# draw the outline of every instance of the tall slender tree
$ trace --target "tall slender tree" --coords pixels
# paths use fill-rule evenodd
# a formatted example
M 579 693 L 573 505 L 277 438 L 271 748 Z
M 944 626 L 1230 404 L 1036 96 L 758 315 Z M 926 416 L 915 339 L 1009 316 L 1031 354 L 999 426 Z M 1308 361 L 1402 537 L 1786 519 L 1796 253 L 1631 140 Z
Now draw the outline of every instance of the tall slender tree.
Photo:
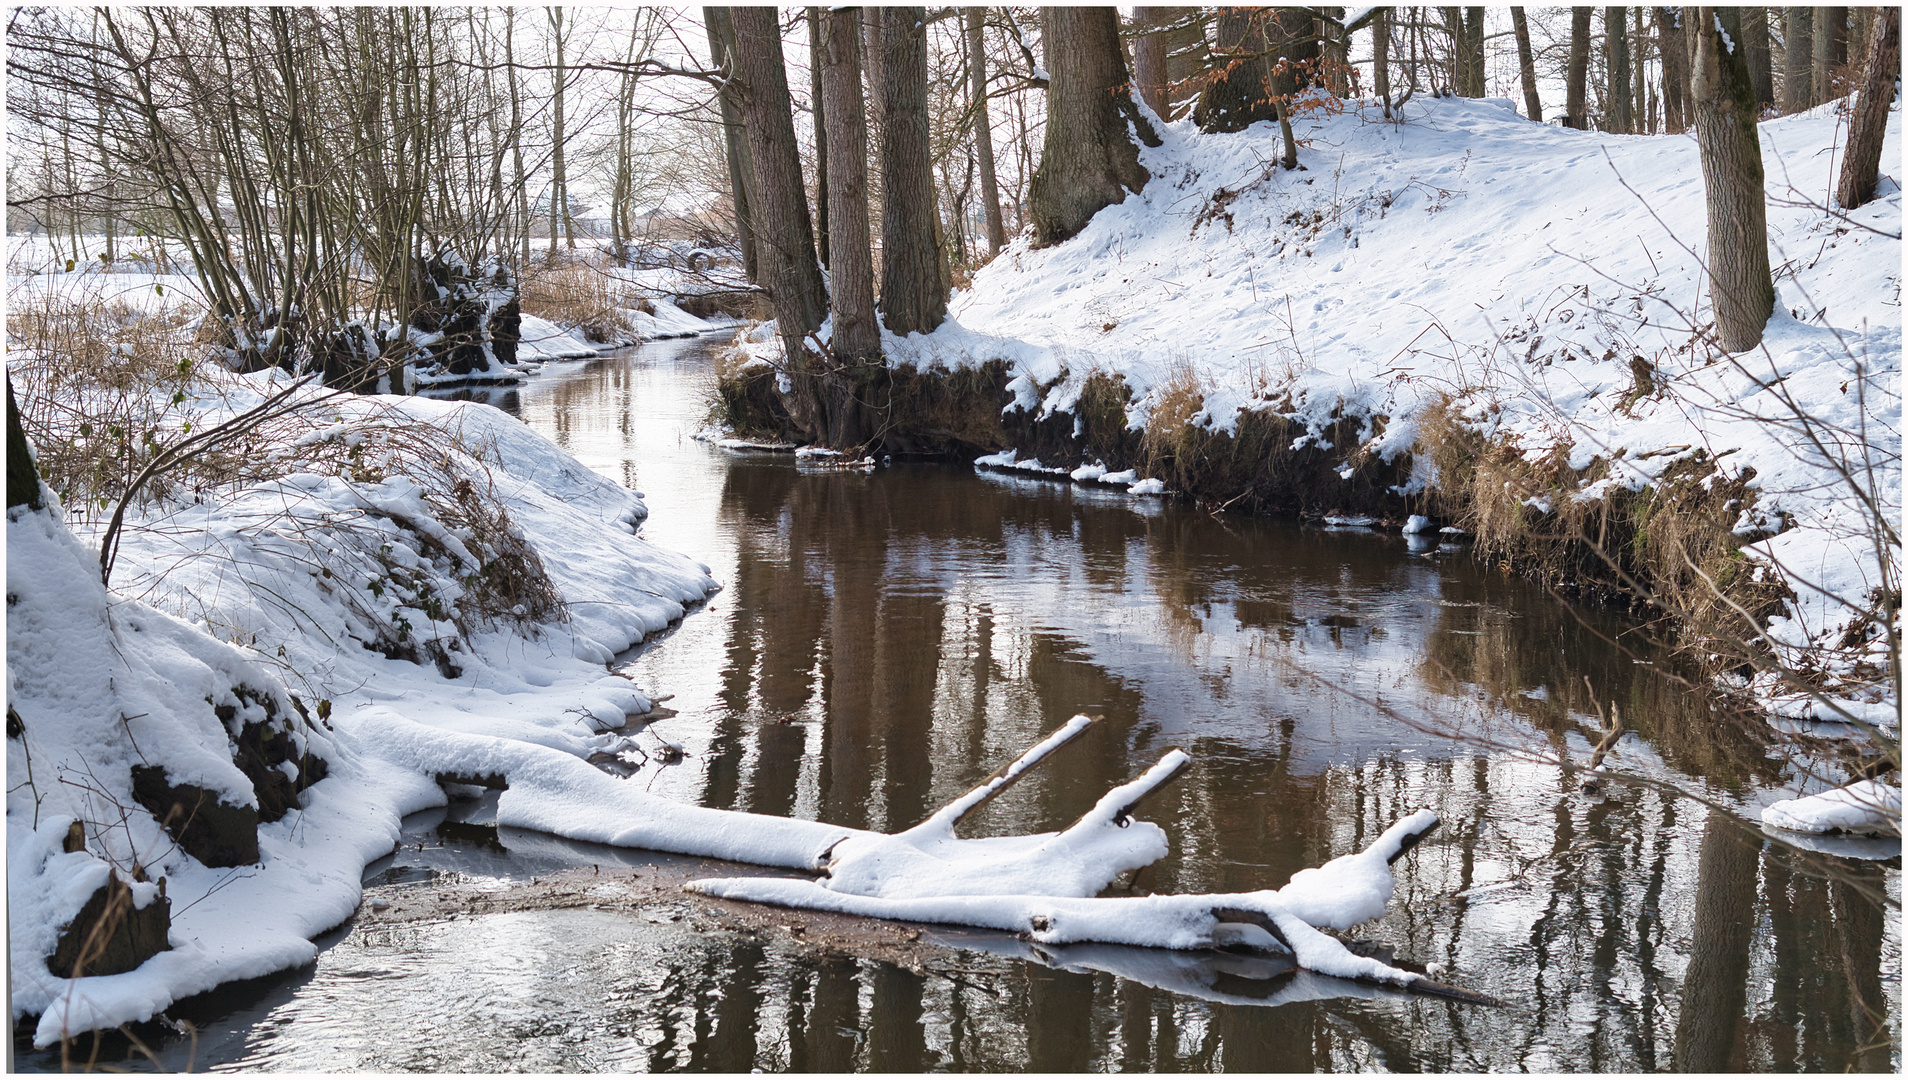
M 734 7 L 727 9 L 734 31 L 734 69 L 754 173 L 754 217 L 761 274 L 759 284 L 769 294 L 790 369 L 802 369 L 811 353 L 806 339 L 820 328 L 827 308 L 793 127 L 792 109 L 776 9 L 763 7 Z
M 1520 77 L 1525 101 L 1526 115 L 1529 120 L 1539 123 L 1543 121 L 1541 101 L 1538 91 L 1533 51 L 1524 7 L 1515 6 L 1510 9 L 1514 35 L 1519 57 Z
M 1589 126 L 1586 97 L 1586 87 L 1591 36 L 1591 22 L 1594 9 L 1590 7 L 1572 7 L 1571 33 L 1566 76 L 1566 112 L 1564 126 L 1579 130 L 1587 130 Z
M 1687 45 L 1681 19 L 1681 9 L 1677 7 L 1658 6 L 1653 9 L 1662 67 L 1664 129 L 1671 133 L 1681 133 L 1687 129 L 1688 56 Z
M 861 79 L 861 12 L 853 8 L 823 9 L 820 60 L 828 152 L 836 164 L 829 174 L 826 195 L 831 252 L 830 308 L 832 320 L 831 350 L 838 363 L 857 363 L 880 359 L 881 345 L 876 310 L 867 185 L 867 131 Z
M 820 7 L 810 6 L 806 10 L 810 43 L 811 109 L 816 175 L 815 220 L 820 263 L 824 267 L 831 267 L 829 208 L 826 194 L 829 184 L 829 158 L 825 128 L 825 108 L 821 70 L 822 32 Z
M 1706 200 L 1708 230 L 1708 266 L 1711 300 L 1719 342 L 1728 352 L 1741 352 L 1758 346 L 1775 301 L 1768 252 L 1763 168 L 1757 129 L 1755 91 L 1748 72 L 1746 51 L 1733 46 L 1740 38 L 1739 8 L 1695 7 L 1693 19 L 1685 19 L 1685 31 L 1693 38 L 1691 94 Z
M 1838 96 L 1836 79 L 1847 62 L 1847 27 L 1849 7 L 1821 7 L 1814 9 L 1814 32 L 1812 40 L 1812 101 L 1817 104 L 1831 100 Z
M 1895 7 L 1878 8 L 1868 35 L 1868 50 L 1863 69 L 1862 80 L 1850 119 L 1848 148 L 1845 153 L 1836 191 L 1836 199 L 1844 210 L 1853 210 L 1872 199 L 1877 185 L 1887 121 L 1899 71 L 1900 9 Z
M 1043 9 L 1050 78 L 1045 136 L 1040 165 L 1033 179 L 1030 199 L 1037 246 L 1053 245 L 1075 234 L 1101 209 L 1144 187 L 1150 175 L 1139 162 L 1132 132 L 1152 146 L 1159 138 L 1133 105 L 1127 90 L 1129 80 L 1121 51 L 1115 8 L 1053 7 Z
M 1001 209 L 991 123 L 988 107 L 986 50 L 984 36 L 986 8 L 971 7 L 966 9 L 965 31 L 969 56 L 969 97 L 975 125 L 974 134 L 989 256 L 997 254 L 1006 241 Z M 1160 59 L 1163 74 L 1164 55 Z
M 1769 32 L 1769 12 L 1776 9 L 1765 7 L 1746 7 L 1741 11 L 1740 20 L 1743 29 L 1745 49 L 1759 108 L 1764 109 L 1773 107 L 1775 100 L 1773 69 Z M 1684 67 L 1687 68 L 1687 48 L 1684 53 Z
M 1634 122 L 1627 27 L 1627 7 L 1616 6 L 1604 8 L 1605 54 L 1608 88 L 1607 99 L 1608 107 L 1605 123 L 1606 130 L 1619 133 L 1631 133 L 1634 129 Z
M 1784 83 L 1782 95 L 1782 110 L 1791 113 L 1806 110 L 1816 103 L 1813 99 L 1813 7 L 1784 7 L 1785 39 Z
M 754 220 L 752 189 L 754 182 L 754 172 L 742 109 L 740 84 L 734 77 L 734 30 L 729 8 L 712 6 L 703 8 L 705 26 L 709 40 L 713 67 L 726 76 L 717 96 L 723 127 L 725 156 L 730 181 L 731 199 L 746 276 L 751 283 L 761 284 L 760 267 Z
M 945 319 L 948 285 L 945 253 L 935 239 L 937 204 L 931 163 L 927 101 L 926 11 L 924 7 L 891 7 L 883 16 L 883 112 L 886 130 L 880 150 L 883 193 L 881 285 L 879 303 L 883 323 L 892 333 L 931 332 Z

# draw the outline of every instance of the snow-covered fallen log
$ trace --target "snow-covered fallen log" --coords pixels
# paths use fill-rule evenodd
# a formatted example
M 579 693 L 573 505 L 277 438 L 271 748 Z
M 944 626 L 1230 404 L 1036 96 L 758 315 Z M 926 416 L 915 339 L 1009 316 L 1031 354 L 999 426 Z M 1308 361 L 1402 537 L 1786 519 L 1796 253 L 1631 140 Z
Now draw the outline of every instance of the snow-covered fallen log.
M 1364 850 L 1300 872 L 1282 889 L 1242 893 L 1136 897 L 1097 897 L 1121 873 L 1149 864 L 1167 853 L 1165 834 L 1156 824 L 1128 820 L 1126 813 L 1191 761 L 1182 751 L 1172 750 L 1140 778 L 1112 790 L 1076 823 L 1058 834 L 966 840 L 953 836 L 954 823 L 1084 730 L 1091 720 L 1077 718 L 916 828 L 898 834 L 848 837 L 832 848 L 820 881 L 744 877 L 702 880 L 687 887 L 709 896 L 886 919 L 971 926 L 1011 932 L 1043 945 L 1106 944 L 1185 950 L 1242 946 L 1287 956 L 1308 971 L 1491 1004 L 1496 1002 L 1354 952 L 1320 928 L 1343 930 L 1383 915 L 1395 887 L 1390 865 L 1439 824 L 1437 813 L 1423 808 L 1396 823 Z

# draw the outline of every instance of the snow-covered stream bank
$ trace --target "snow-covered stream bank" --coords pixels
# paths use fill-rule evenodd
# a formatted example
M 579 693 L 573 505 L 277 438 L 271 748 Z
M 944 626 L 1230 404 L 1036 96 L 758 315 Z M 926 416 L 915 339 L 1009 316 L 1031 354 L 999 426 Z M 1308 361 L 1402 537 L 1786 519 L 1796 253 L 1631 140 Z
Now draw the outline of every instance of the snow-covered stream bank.
M 696 555 L 725 587 L 653 646 L 618 658 L 616 670 L 678 712 L 634 734 L 640 748 L 683 745 L 680 762 L 652 762 L 618 785 L 686 803 L 879 830 L 910 826 L 1076 710 L 1105 714 L 1102 730 L 978 814 L 969 836 L 1063 828 L 1107 788 L 1182 745 L 1196 765 L 1144 809 L 1173 845 L 1139 885 L 1159 893 L 1276 888 L 1297 870 L 1358 849 L 1412 808 L 1432 806 L 1445 824 L 1398 865 L 1398 894 L 1386 916 L 1355 931 L 1520 1007 L 1489 1010 L 1314 989 L 1239 968 L 1204 973 L 1210 995 L 1192 994 L 1195 960 L 1162 952 L 1149 973 L 1120 953 L 966 941 L 919 963 L 794 941 L 805 915 L 781 911 L 760 937 L 649 900 L 625 880 L 646 858 L 512 827 L 507 793 L 406 818 L 402 849 L 370 866 L 367 895 L 407 910 L 437 886 L 499 893 L 504 902 L 445 921 L 407 921 L 366 906 L 344 936 L 219 1029 L 234 1063 L 278 1069 L 748 1068 L 1077 1070 L 1147 1068 L 1650 1071 L 1705 1052 L 1729 1069 L 1894 1068 L 1895 1050 L 1865 1051 L 1854 999 L 1874 1001 L 1898 1031 L 1900 928 L 1867 894 L 1900 898 L 1895 864 L 1765 846 L 1739 825 L 1795 780 L 1751 739 L 1712 729 L 1698 704 L 1614 650 L 1539 590 L 1445 550 L 1413 555 L 1398 537 L 1230 519 L 1129 495 L 916 464 L 854 474 L 697 444 L 709 344 L 685 341 L 548 369 L 522 387 L 486 392 L 591 470 L 645 493 L 651 544 Z M 1612 784 L 1593 797 L 1578 788 L 1597 728 L 1584 677 L 1625 711 L 1617 764 L 1706 793 L 1738 811 L 1724 816 L 1648 788 Z M 567 866 L 602 867 L 596 910 L 510 910 L 511 883 Z M 1718 1014 L 1686 1015 L 1683 1002 L 1718 989 L 1744 995 Z M 1401 726 L 1324 684 L 1377 699 L 1435 733 Z M 606 805 L 579 819 L 607 827 L 622 811 Z M 1612 634 L 1624 624 L 1585 609 L 1591 627 Z

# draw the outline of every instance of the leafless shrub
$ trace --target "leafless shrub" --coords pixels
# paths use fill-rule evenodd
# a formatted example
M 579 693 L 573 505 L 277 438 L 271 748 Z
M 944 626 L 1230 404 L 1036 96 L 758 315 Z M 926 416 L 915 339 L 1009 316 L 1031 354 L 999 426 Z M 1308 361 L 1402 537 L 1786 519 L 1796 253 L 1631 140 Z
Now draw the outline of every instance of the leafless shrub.
M 629 342 L 636 338 L 636 329 L 625 308 L 640 309 L 641 299 L 633 294 L 626 283 L 606 273 L 599 267 L 578 261 L 559 261 L 554 263 L 532 264 L 523 275 L 521 297 L 522 311 L 567 326 L 580 327 L 588 339 L 599 344 Z

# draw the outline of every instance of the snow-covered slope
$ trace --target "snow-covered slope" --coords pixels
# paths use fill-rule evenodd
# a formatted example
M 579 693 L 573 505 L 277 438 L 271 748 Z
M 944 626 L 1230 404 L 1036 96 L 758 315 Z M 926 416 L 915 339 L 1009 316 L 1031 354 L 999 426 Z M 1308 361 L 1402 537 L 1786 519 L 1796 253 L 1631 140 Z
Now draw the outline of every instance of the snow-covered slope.
M 38 1044 L 72 1031 L 150 1018 L 180 996 L 309 961 L 312 936 L 346 919 L 357 906 L 362 865 L 391 849 L 401 815 L 444 801 L 438 775 L 508 776 L 499 820 L 580 838 L 798 863 L 844 834 L 813 823 L 736 822 L 647 796 L 583 760 L 627 743 L 614 729 L 651 706 L 648 696 L 603 663 L 717 589 L 704 567 L 631 534 L 647 514 L 641 500 L 502 413 L 469 403 L 345 396 L 315 404 L 295 421 L 305 434 L 275 440 L 254 482 L 200 496 L 188 490 L 129 519 L 108 589 L 101 585 L 95 534 L 73 535 L 59 513 L 14 509 L 8 517 L 8 704 L 25 729 L 8 740 L 8 872 L 13 1016 L 39 1014 Z M 161 765 L 169 783 L 197 785 L 233 807 L 261 807 L 252 782 L 233 762 L 237 728 L 270 714 L 297 746 L 325 760 L 324 775 L 284 817 L 259 825 L 257 862 L 217 868 L 184 851 L 135 797 L 134 768 Z M 172 948 L 122 974 L 60 979 L 45 964 L 60 929 L 106 879 L 109 865 L 131 880 L 136 907 L 169 899 Z M 233 376 L 189 405 L 201 426 L 256 405 L 280 376 Z M 84 850 L 66 850 L 76 822 Z

